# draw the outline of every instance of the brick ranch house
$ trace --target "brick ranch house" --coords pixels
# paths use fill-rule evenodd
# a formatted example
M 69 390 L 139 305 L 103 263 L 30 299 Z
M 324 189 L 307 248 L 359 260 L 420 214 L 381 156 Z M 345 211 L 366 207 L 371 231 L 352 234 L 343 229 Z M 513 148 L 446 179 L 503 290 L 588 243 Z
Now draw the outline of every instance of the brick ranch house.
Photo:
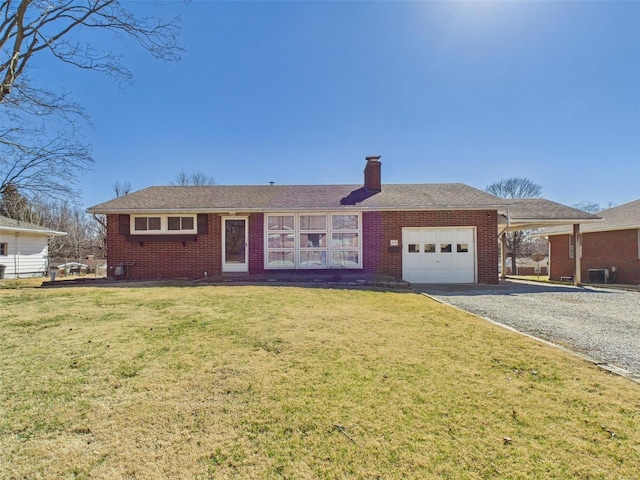
M 581 234 L 576 243 L 570 228 L 560 227 L 545 229 L 539 235 L 548 237 L 550 248 L 550 278 L 556 280 L 573 275 L 573 267 L 575 260 L 575 247 L 577 243 L 581 267 L 581 276 L 593 283 L 616 283 L 634 285 L 640 285 L 640 199 L 597 213 L 602 217 L 603 221 L 581 226 Z
M 508 204 L 492 195 L 463 184 L 381 184 L 381 157 L 367 157 L 363 185 L 168 186 L 147 188 L 89 208 L 88 213 L 107 215 L 107 269 L 109 277 L 134 279 L 195 278 L 241 275 L 257 276 L 308 275 L 338 276 L 348 274 L 367 276 L 388 276 L 416 283 L 481 283 L 494 284 L 498 282 L 498 233 L 508 227 Z M 563 218 L 580 218 L 587 221 L 593 216 L 562 205 Z

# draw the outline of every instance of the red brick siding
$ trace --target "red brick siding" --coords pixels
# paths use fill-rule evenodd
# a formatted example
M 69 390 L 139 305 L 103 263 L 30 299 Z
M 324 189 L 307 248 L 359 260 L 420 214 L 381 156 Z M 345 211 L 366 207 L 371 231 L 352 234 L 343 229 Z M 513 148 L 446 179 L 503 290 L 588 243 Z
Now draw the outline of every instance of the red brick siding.
M 497 266 L 498 262 L 497 222 L 496 211 L 411 211 L 409 212 L 363 212 L 363 250 L 364 270 L 375 273 L 391 275 L 398 278 L 402 278 L 402 248 L 389 251 L 390 240 L 398 240 L 398 244 L 402 247 L 402 227 L 476 227 L 477 241 L 477 251 L 478 283 L 498 284 Z
M 402 277 L 402 250 L 389 252 L 389 240 L 398 240 L 400 247 L 402 239 L 402 227 L 441 227 L 464 226 L 476 227 L 477 237 L 478 283 L 497 283 L 498 246 L 497 239 L 497 219 L 495 211 L 446 211 L 416 212 L 363 212 L 362 217 L 363 250 L 362 254 L 363 270 L 355 270 L 361 272 Z M 118 215 L 108 215 L 108 238 L 107 259 L 109 276 L 113 276 L 115 267 L 122 262 L 134 262 L 128 278 L 139 279 L 172 278 L 182 277 L 201 278 L 206 270 L 211 277 L 222 274 L 221 233 L 222 224 L 221 215 L 210 213 L 208 220 L 208 234 L 198 235 L 196 242 L 147 242 L 141 236 L 142 246 L 137 242 L 126 242 L 126 235 L 118 235 Z M 274 271 L 264 269 L 264 215 L 260 213 L 246 214 L 249 218 L 249 274 L 261 274 Z M 289 272 L 314 274 L 341 273 L 354 270 L 298 270 Z M 278 273 L 288 273 L 278 269 Z
M 599 269 L 606 268 L 610 270 L 614 265 L 617 269 L 615 283 L 626 284 L 640 284 L 640 259 L 638 259 L 638 229 L 633 229 L 625 230 L 604 232 L 582 233 L 581 277 L 584 283 L 589 281 L 589 269 Z M 557 281 L 563 276 L 574 276 L 574 259 L 569 258 L 569 235 L 556 235 L 549 237 L 550 245 L 550 278 Z
M 570 235 L 556 235 L 549 237 L 549 246 L 550 256 L 549 263 L 550 275 L 549 273 L 550 280 L 560 280 L 561 277 L 572 277 L 574 274 L 574 259 L 569 257 L 569 241 Z
M 203 277 L 205 271 L 210 275 L 219 274 L 221 267 L 221 224 L 220 217 L 216 215 L 209 215 L 208 222 L 208 235 L 197 235 L 197 242 L 158 242 L 144 241 L 144 236 L 140 236 L 141 243 L 127 241 L 127 235 L 119 235 L 118 215 L 108 215 L 107 222 L 107 262 L 108 276 L 113 278 L 116 266 L 121 263 L 134 262 L 129 268 L 128 277 L 132 279 L 191 278 Z
M 264 273 L 264 214 L 259 213 L 249 215 L 249 274 L 259 274 Z

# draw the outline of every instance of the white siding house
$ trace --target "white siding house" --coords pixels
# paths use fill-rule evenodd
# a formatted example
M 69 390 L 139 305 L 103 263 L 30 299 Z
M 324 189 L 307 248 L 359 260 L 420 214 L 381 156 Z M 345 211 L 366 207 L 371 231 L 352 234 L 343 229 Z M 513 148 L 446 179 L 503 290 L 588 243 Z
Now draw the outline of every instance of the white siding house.
M 26 278 L 46 275 L 48 267 L 48 251 L 49 239 L 54 236 L 63 236 L 67 233 L 47 229 L 36 225 L 0 216 L 0 278 Z

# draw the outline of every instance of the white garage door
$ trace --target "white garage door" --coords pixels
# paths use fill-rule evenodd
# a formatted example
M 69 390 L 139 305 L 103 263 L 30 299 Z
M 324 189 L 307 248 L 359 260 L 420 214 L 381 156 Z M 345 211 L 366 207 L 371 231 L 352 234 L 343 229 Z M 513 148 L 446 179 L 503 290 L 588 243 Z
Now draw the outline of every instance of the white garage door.
M 476 266 L 475 229 L 471 227 L 441 228 L 419 228 L 407 227 L 402 230 L 402 243 L 403 247 L 402 263 L 403 279 L 413 283 L 476 283 Z

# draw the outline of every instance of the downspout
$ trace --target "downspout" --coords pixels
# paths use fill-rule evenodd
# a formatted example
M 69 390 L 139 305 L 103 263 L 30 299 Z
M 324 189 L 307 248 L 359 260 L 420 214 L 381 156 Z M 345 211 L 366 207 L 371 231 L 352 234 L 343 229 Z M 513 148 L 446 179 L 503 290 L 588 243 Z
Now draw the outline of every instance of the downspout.
M 15 234 L 15 241 L 14 264 L 14 275 L 16 279 L 20 279 L 20 247 L 19 234 L 17 231 Z
M 44 276 L 46 277 L 50 272 L 51 263 L 50 260 L 51 242 L 55 237 L 52 235 L 47 238 L 47 254 L 46 259 Z
M 498 237 L 501 237 L 506 231 L 509 228 L 510 224 L 509 208 L 507 207 L 506 211 L 507 211 L 506 215 L 507 221 L 507 223 L 505 227 L 498 235 Z

